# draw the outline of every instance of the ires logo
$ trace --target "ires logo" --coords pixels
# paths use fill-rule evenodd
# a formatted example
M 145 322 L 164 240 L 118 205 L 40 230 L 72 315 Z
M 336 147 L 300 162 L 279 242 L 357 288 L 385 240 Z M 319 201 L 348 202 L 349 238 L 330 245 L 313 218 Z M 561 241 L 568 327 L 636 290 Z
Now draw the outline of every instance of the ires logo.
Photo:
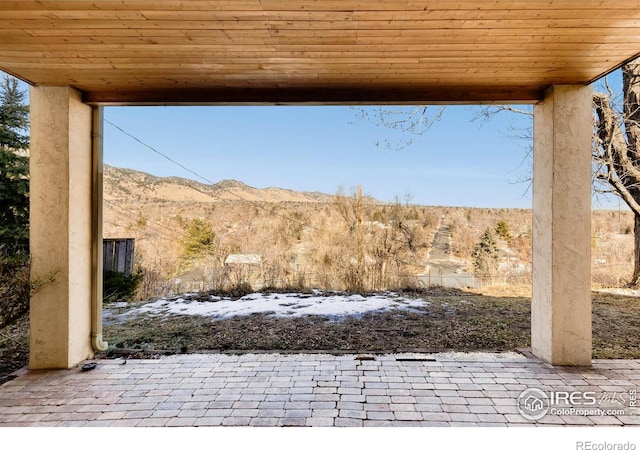
M 530 388 L 523 391 L 517 399 L 517 409 L 522 416 L 529 420 L 538 420 L 548 414 L 556 415 L 609 416 L 634 414 L 637 401 L 637 395 L 635 389 L 628 392 L 599 393 L 592 391 L 580 392 L 554 391 L 546 392 L 537 388 Z
M 517 400 L 517 407 L 520 414 L 525 418 L 529 420 L 539 420 L 547 414 L 550 408 L 551 404 L 549 397 L 545 392 L 537 388 L 529 388 L 521 393 Z
M 561 392 L 551 392 L 548 394 L 551 405 L 556 406 L 596 406 L 598 403 L 598 395 L 594 392 Z

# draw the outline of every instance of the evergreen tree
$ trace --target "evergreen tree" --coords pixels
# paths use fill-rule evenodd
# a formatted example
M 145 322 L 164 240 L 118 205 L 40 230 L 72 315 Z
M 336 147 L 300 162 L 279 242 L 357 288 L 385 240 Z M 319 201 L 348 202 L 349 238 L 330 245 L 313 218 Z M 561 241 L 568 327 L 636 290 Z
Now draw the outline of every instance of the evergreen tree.
M 476 274 L 490 277 L 496 273 L 498 265 L 498 253 L 497 240 L 493 230 L 488 227 L 481 236 L 479 241 L 476 245 L 473 253 L 474 269 Z
M 188 259 L 197 259 L 197 258 L 209 255 L 213 252 L 215 234 L 210 223 L 202 219 L 194 219 L 187 225 L 186 234 L 183 243 L 184 256 Z
M 29 145 L 29 139 L 27 134 L 29 123 L 29 106 L 25 103 L 26 97 L 26 92 L 20 90 L 16 79 L 5 76 L 0 85 L 0 146 L 4 150 L 16 150 L 27 149 Z
M 508 225 L 505 221 L 501 220 L 496 224 L 495 231 L 496 232 L 498 236 L 507 241 L 510 241 L 512 237 L 511 237 Z
M 29 165 L 28 157 L 19 151 L 28 149 L 29 108 L 25 101 L 26 93 L 20 90 L 16 79 L 5 76 L 0 85 L 0 251 L 12 254 L 28 251 L 29 199 L 28 169 Z

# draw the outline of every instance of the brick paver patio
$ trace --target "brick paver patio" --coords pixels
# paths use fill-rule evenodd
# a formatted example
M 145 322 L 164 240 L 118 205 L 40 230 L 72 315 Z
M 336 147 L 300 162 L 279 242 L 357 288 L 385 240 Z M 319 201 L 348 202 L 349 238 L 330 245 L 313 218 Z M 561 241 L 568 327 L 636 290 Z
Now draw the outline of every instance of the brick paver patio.
M 125 426 L 130 427 L 170 426 L 183 427 L 206 426 L 317 426 L 322 427 L 443 426 L 640 425 L 640 416 L 631 415 L 634 393 L 640 386 L 640 360 L 596 360 L 591 368 L 571 368 L 553 367 L 536 359 L 518 354 L 439 353 L 376 355 L 374 360 L 353 355 L 303 354 L 294 355 L 266 354 L 229 355 L 221 354 L 180 355 L 151 360 L 98 360 L 96 369 L 83 372 L 80 367 L 69 370 L 43 371 L 21 371 L 17 378 L 0 386 L 0 425 L 16 427 L 29 426 Z M 623 399 L 626 403 L 625 412 L 602 416 L 560 415 L 549 414 L 534 422 L 519 415 L 516 400 L 525 388 L 538 388 L 545 392 L 596 392 L 598 400 L 613 401 Z

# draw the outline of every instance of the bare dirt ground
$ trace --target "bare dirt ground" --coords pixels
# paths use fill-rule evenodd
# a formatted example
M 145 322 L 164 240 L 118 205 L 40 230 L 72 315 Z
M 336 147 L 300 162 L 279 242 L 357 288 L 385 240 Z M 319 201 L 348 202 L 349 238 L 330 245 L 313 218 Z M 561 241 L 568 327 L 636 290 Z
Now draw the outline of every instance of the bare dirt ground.
M 260 314 L 217 320 L 201 317 L 176 316 L 162 320 L 150 317 L 139 317 L 135 324 L 129 322 L 111 325 L 104 329 L 105 338 L 117 347 L 112 352 L 118 354 L 118 347 L 160 350 L 171 352 L 206 350 L 217 351 L 249 351 L 253 350 L 304 351 L 394 352 L 399 351 L 432 351 L 444 349 L 474 349 L 509 350 L 527 345 L 529 302 L 525 299 L 502 299 L 484 298 L 454 290 L 436 289 L 407 295 L 426 297 L 429 304 L 414 311 L 374 312 L 338 320 L 320 316 L 308 316 L 293 318 L 278 318 Z
M 104 335 L 111 349 L 100 357 L 154 358 L 171 353 L 274 351 L 279 352 L 380 352 L 462 350 L 510 351 L 530 346 L 530 299 L 525 297 L 484 296 L 456 290 L 440 288 L 405 294 L 426 299 L 430 305 L 419 312 L 401 311 L 381 313 L 368 313 L 361 317 L 336 321 L 316 316 L 296 318 L 276 318 L 258 314 L 221 320 L 195 316 L 174 316 L 162 319 L 143 315 L 131 321 L 112 322 L 104 327 Z M 601 293 L 593 293 L 593 314 L 594 358 L 640 358 L 640 298 Z M 0 384 L 10 379 L 10 373 L 25 366 L 28 360 L 28 321 L 24 320 L 13 327 L 0 330 Z
M 403 311 L 368 313 L 361 317 L 337 320 L 316 316 L 293 318 L 278 318 L 260 314 L 220 320 L 194 316 L 174 316 L 160 320 L 147 315 L 130 322 L 116 323 L 104 327 L 104 335 L 110 346 L 109 356 L 137 355 L 143 357 L 171 353 L 210 351 L 242 352 L 263 351 L 379 352 L 465 350 L 509 351 L 530 346 L 530 299 L 525 297 L 506 297 L 477 295 L 453 289 L 434 288 L 406 295 L 425 299 L 429 304 L 419 312 Z M 593 302 L 594 358 L 640 358 L 640 298 L 594 293 Z

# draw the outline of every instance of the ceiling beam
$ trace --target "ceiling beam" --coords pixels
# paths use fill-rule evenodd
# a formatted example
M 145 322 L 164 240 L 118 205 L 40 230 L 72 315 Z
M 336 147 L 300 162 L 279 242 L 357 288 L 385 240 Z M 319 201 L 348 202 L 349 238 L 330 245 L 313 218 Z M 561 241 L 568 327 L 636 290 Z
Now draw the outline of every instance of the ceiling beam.
M 493 87 L 489 86 L 458 86 L 454 89 L 445 87 L 403 88 L 353 86 L 353 87 L 254 88 L 195 88 L 146 90 L 142 89 L 101 91 L 86 92 L 83 96 L 83 102 L 90 104 L 107 106 L 126 105 L 284 105 L 290 104 L 347 105 L 382 104 L 396 105 L 409 104 L 434 104 L 535 103 L 543 99 L 544 88 L 540 89 L 518 86 Z

